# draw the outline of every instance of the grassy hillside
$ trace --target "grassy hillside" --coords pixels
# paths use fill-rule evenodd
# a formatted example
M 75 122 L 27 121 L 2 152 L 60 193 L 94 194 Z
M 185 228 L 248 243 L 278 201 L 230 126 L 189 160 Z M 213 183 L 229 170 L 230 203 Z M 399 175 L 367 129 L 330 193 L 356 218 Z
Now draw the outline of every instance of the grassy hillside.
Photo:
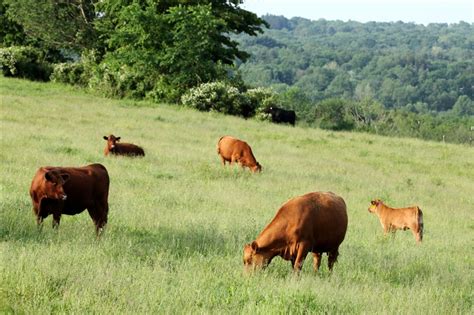
M 103 99 L 63 86 L 0 78 L 1 112 L 0 241 L 0 311 L 34 314 L 55 313 L 275 313 L 417 313 L 448 314 L 473 312 L 473 290 L 474 149 L 470 147 L 359 134 L 326 132 L 315 129 L 294 128 L 162 105 Z M 276 257 L 267 270 L 251 276 L 243 275 L 242 250 L 244 244 L 253 240 L 285 201 L 294 196 L 317 190 L 332 191 L 341 195 L 348 205 L 349 228 L 333 273 L 328 273 L 326 255 L 319 275 L 313 273 L 311 255 L 306 259 L 301 276 L 293 276 L 290 263 Z M 76 216 L 63 216 L 59 230 L 52 231 L 49 216 L 41 233 L 36 228 L 28 190 L 36 169 L 43 165 L 78 166 L 93 162 L 105 164 L 111 177 L 109 224 L 103 238 L 96 241 L 92 222 L 86 212 Z M 371 198 L 380 197 L 393 206 L 417 204 L 425 211 L 425 240 L 417 247 L 410 231 L 398 232 L 394 239 L 383 237 L 378 219 L 367 211 Z M 249 141 L 263 169 L 262 174 L 251 174 L 238 168 L 221 168 L 215 147 L 218 138 L 226 133 Z M 103 157 L 104 136 L 110 133 L 121 136 L 124 142 L 133 142 L 144 147 L 146 158 Z

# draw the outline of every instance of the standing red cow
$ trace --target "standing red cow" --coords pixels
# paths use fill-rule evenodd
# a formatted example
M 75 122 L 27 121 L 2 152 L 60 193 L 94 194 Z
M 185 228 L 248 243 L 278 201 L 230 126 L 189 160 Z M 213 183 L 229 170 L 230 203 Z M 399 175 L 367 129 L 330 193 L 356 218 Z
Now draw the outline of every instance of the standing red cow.
M 73 215 L 80 213 L 86 209 L 93 220 L 96 228 L 96 234 L 99 235 L 102 229 L 107 224 L 108 208 L 109 178 L 107 170 L 102 164 L 92 164 L 84 167 L 40 167 L 37 171 L 32 181 L 30 192 L 37 223 L 40 226 L 44 219 L 51 214 L 53 215 L 53 227 L 59 227 L 60 219 L 62 214 Z
M 262 167 L 256 160 L 253 154 L 251 147 L 244 141 L 234 138 L 230 136 L 224 136 L 219 139 L 217 146 L 217 152 L 221 159 L 223 165 L 225 165 L 227 161 L 231 164 L 236 162 L 240 164 L 242 168 L 247 167 L 254 172 L 261 172 Z
M 348 221 L 346 205 L 343 199 L 331 192 L 312 192 L 292 199 L 285 203 L 278 211 L 273 219 L 253 242 L 244 246 L 244 264 L 247 270 L 253 267 L 266 267 L 276 255 L 286 260 L 290 260 L 295 271 L 301 270 L 305 258 L 309 251 L 313 253 L 315 272 L 320 268 L 322 253 L 328 253 L 328 266 L 331 271 L 339 253 L 338 249 L 345 237 Z
M 116 137 L 112 135 L 102 137 L 107 141 L 106 146 L 104 150 L 104 155 L 106 156 L 110 153 L 114 155 L 139 156 L 145 156 L 144 150 L 140 147 L 134 144 L 128 143 L 119 143 L 121 137 Z

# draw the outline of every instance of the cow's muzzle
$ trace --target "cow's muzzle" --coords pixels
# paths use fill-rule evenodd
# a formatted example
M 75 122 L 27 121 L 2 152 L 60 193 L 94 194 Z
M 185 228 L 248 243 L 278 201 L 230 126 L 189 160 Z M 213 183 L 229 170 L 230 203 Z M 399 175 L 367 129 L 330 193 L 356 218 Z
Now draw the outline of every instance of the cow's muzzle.
M 67 199 L 67 195 L 65 194 L 64 193 L 61 197 L 61 200 L 66 200 Z

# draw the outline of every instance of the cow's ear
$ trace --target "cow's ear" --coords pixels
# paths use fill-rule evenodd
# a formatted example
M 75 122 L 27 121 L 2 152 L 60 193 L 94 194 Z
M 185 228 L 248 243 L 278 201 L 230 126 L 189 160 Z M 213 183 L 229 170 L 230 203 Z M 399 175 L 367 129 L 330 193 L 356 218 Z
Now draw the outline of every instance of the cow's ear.
M 44 176 L 44 177 L 46 181 L 50 181 L 52 182 L 54 178 L 51 171 L 49 171 L 45 173 Z
M 116 137 L 116 141 L 119 141 L 121 138 L 122 137 Z
M 105 140 L 108 140 L 108 137 L 107 136 L 103 136 L 104 141 Z
M 251 244 L 252 251 L 253 250 L 256 252 L 258 249 L 258 243 L 257 245 L 256 241 L 253 241 Z
M 63 173 L 60 175 L 64 182 L 68 181 L 70 179 L 70 175 L 66 173 Z

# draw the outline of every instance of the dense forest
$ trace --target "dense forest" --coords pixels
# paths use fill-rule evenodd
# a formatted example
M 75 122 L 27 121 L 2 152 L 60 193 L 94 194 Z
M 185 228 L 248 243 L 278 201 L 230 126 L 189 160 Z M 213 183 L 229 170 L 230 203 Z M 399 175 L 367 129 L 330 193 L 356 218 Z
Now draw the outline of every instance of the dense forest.
M 178 104 L 204 111 L 216 111 L 244 117 L 270 120 L 268 108 L 279 107 L 294 110 L 299 125 L 335 130 L 349 130 L 471 144 L 474 131 L 474 26 L 468 23 L 419 25 L 411 23 L 366 23 L 302 19 L 268 15 L 262 17 L 241 8 L 242 0 L 183 0 L 175 2 L 165 2 L 150 0 L 40 0 L 0 0 L 0 65 L 4 76 L 59 82 L 80 86 L 109 97 L 141 99 Z
M 241 48 L 250 53 L 251 57 L 248 62 L 238 64 L 246 82 L 256 86 L 272 86 L 279 91 L 285 91 L 292 87 L 302 91 L 310 100 L 315 102 L 330 98 L 362 99 L 368 97 L 377 99 L 387 108 L 396 108 L 407 107 L 418 112 L 437 112 L 451 110 L 458 100 L 467 97 L 472 100 L 474 93 L 474 26 L 464 22 L 457 24 L 430 24 L 426 26 L 410 23 L 385 23 L 373 22 L 367 23 L 318 20 L 312 21 L 301 18 L 286 19 L 282 16 L 267 15 L 263 17 L 270 25 L 263 35 L 256 37 L 242 35 L 238 36 Z

